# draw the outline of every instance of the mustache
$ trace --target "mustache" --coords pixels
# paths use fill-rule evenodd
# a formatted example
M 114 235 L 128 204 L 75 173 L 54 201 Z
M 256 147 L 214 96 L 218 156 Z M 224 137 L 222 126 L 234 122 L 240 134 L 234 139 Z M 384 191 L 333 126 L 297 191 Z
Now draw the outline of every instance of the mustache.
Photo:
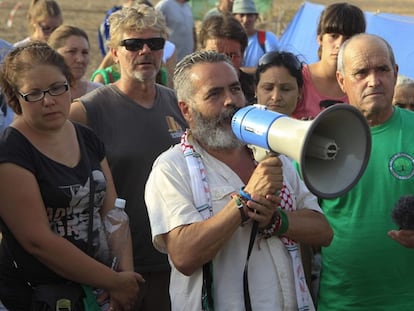
M 216 123 L 219 124 L 229 124 L 231 121 L 234 115 L 240 108 L 235 106 L 230 106 L 230 107 L 221 113 L 220 114 L 216 119 Z
M 144 63 L 153 63 L 153 59 L 151 55 L 147 54 L 142 56 L 139 59 L 134 62 L 134 65 L 138 65 Z
M 368 96 L 373 94 L 384 93 L 384 89 L 381 87 L 377 87 L 375 88 L 369 89 L 362 93 L 363 97 Z

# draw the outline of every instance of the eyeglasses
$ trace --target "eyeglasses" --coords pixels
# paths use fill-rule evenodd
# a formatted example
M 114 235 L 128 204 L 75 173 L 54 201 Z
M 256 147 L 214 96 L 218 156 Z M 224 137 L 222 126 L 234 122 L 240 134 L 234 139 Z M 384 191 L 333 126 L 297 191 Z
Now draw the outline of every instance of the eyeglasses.
M 259 59 L 258 66 L 261 67 L 266 66 L 270 64 L 274 64 L 277 65 L 281 64 L 286 67 L 294 68 L 295 70 L 300 71 L 302 70 L 302 65 L 301 63 L 295 55 L 289 52 L 285 52 L 273 51 L 265 54 Z
M 49 95 L 54 96 L 58 96 L 63 94 L 68 91 L 69 87 L 67 82 L 62 83 L 64 84 L 57 84 L 48 88 L 49 89 L 42 90 L 38 90 L 31 92 L 23 94 L 23 93 L 18 92 L 19 94 L 25 101 L 30 102 L 36 102 L 41 100 L 45 97 L 46 93 L 49 93 Z
M 50 34 L 58 27 L 54 26 L 44 25 L 45 24 L 38 23 L 38 25 L 43 33 L 46 34 Z
M 163 49 L 165 44 L 165 39 L 160 37 L 154 37 L 156 38 L 140 39 L 136 38 L 123 40 L 120 42 L 120 46 L 124 46 L 128 51 L 134 51 L 142 50 L 145 44 L 152 50 L 155 51 Z

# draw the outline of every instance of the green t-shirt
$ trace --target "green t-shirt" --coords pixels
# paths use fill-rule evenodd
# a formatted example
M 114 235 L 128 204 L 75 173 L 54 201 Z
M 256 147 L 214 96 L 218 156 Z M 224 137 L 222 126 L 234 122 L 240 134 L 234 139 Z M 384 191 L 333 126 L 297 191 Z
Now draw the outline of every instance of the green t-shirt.
M 389 230 L 398 229 L 391 217 L 393 206 L 402 195 L 414 194 L 414 113 L 409 111 L 396 108 L 394 114 L 386 123 L 371 128 L 372 138 L 372 151 L 366 171 L 354 188 L 342 197 L 330 200 L 321 200 L 321 206 L 334 231 L 334 237 L 330 246 L 322 249 L 322 267 L 318 306 L 318 311 L 363 311 L 382 310 L 393 311 L 414 310 L 414 250 L 406 248 L 387 236 Z

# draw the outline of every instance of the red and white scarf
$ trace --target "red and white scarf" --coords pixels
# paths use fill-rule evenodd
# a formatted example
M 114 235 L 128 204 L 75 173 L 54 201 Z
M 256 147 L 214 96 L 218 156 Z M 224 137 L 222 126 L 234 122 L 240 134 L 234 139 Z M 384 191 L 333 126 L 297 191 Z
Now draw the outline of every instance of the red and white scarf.
M 187 129 L 181 138 L 181 148 L 187 163 L 190 175 L 193 198 L 196 208 L 200 213 L 205 221 L 213 215 L 211 196 L 205 170 L 200 154 L 196 152 L 193 146 L 189 143 L 188 136 L 191 135 L 191 131 Z M 310 306 L 314 306 L 310 300 L 310 296 L 305 277 L 298 243 L 282 235 L 281 239 L 291 257 L 294 277 L 296 297 L 298 307 L 298 311 L 302 311 L 315 310 Z M 280 193 L 281 199 L 280 208 L 289 211 L 295 210 L 289 189 L 284 185 Z

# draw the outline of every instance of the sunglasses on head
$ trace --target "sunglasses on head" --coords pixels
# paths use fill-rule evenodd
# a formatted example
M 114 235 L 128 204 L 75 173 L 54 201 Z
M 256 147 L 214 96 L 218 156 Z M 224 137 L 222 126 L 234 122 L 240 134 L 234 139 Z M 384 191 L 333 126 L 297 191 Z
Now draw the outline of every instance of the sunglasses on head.
M 272 51 L 274 52 L 269 52 L 265 54 L 259 59 L 258 66 L 261 67 L 271 64 L 281 64 L 285 66 L 286 67 L 291 67 L 295 69 L 296 70 L 301 71 L 302 67 L 301 63 L 295 55 L 289 52 L 284 52 Z
M 165 44 L 165 39 L 160 37 L 154 37 L 156 38 L 140 39 L 136 38 L 123 40 L 120 42 L 120 46 L 124 46 L 128 51 L 135 51 L 142 50 L 145 44 L 152 50 L 155 51 L 163 49 Z

